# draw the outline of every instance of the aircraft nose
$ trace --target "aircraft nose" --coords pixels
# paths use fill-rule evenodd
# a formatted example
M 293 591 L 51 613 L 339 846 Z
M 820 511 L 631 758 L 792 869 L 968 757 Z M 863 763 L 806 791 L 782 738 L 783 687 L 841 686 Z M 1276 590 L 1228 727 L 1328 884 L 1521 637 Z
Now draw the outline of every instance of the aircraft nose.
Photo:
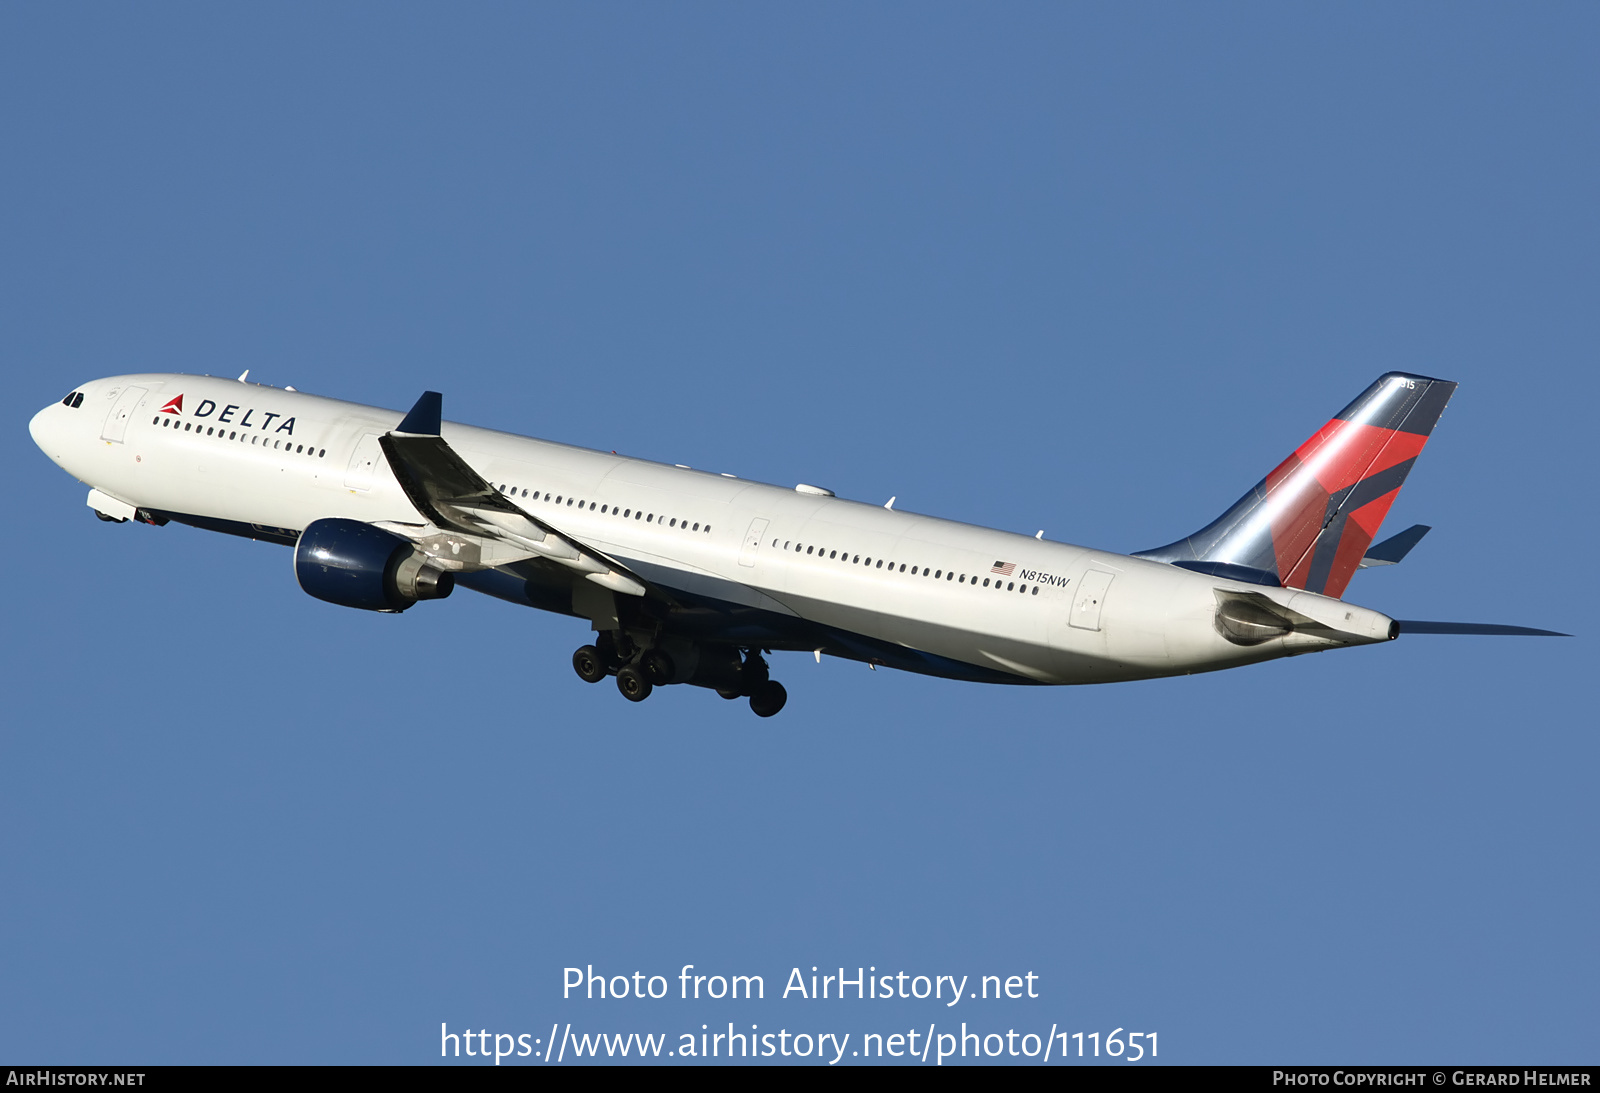
M 42 409 L 31 418 L 29 425 L 29 432 L 35 443 L 45 454 L 58 461 L 60 457 L 59 444 L 63 424 L 60 419 L 60 414 L 66 409 L 57 403 Z
M 37 446 L 44 447 L 42 435 L 50 408 L 46 407 L 33 416 L 29 425 L 29 432 Z

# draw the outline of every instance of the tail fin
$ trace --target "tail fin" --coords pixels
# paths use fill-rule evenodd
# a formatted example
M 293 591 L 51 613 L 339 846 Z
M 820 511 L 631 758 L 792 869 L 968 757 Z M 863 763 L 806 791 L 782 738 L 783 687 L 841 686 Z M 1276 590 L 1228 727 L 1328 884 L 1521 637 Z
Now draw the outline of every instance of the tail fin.
M 1341 596 L 1455 389 L 1454 382 L 1401 373 L 1384 374 L 1212 524 L 1176 543 L 1135 555 L 1221 576 Z

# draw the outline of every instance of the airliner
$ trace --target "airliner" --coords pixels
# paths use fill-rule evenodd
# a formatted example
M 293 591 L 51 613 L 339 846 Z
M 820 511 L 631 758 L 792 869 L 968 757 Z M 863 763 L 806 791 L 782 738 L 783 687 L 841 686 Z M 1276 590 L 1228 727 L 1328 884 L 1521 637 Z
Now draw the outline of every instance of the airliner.
M 48 457 L 89 488 L 87 506 L 103 521 L 161 526 L 173 522 L 288 546 L 298 584 L 310 596 L 343 607 L 397 615 L 460 587 L 588 622 L 594 636 L 572 656 L 577 676 L 592 684 L 613 677 L 623 697 L 639 703 L 660 686 L 689 683 L 747 703 L 762 718 L 778 713 L 788 698 L 765 659 L 776 651 L 809 653 L 952 679 L 1007 684 L 1091 684 L 1191 674 L 1421 634 L 1561 635 L 1520 626 L 1399 620 L 1342 599 L 1358 569 L 1399 563 L 1429 528 L 1417 524 L 1373 546 L 1380 525 L 1457 386 L 1452 382 L 1396 372 L 1382 376 L 1213 522 L 1172 544 L 1127 555 L 967 524 L 844 498 L 816 485 L 776 486 L 441 420 L 442 396 L 429 390 L 405 413 L 229 378 L 175 374 L 122 375 L 86 383 L 31 418 L 30 434 Z

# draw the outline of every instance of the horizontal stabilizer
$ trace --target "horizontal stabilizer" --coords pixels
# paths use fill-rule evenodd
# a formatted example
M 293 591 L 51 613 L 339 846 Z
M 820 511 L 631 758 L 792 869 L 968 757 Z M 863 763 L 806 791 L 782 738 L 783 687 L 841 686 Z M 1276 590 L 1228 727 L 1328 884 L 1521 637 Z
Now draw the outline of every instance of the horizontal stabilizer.
M 1357 568 L 1366 568 L 1398 564 L 1431 529 L 1430 525 L 1414 525 L 1374 546 L 1369 548 Z
M 1400 634 L 1432 634 L 1498 636 L 1573 636 L 1569 634 L 1533 628 L 1496 624 L 1427 621 L 1417 620 L 1397 620 Z

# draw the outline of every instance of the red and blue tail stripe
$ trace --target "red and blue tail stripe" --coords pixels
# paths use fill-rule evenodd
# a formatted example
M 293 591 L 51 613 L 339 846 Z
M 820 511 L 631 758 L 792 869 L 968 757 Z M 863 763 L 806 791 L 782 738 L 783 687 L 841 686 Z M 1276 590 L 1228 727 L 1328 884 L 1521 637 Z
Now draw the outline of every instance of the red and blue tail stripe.
M 1455 382 L 1402 373 L 1387 373 L 1319 430 L 1216 521 L 1185 539 L 1138 555 L 1232 578 L 1303 589 L 1337 597 L 1343 593 L 1455 389 Z

